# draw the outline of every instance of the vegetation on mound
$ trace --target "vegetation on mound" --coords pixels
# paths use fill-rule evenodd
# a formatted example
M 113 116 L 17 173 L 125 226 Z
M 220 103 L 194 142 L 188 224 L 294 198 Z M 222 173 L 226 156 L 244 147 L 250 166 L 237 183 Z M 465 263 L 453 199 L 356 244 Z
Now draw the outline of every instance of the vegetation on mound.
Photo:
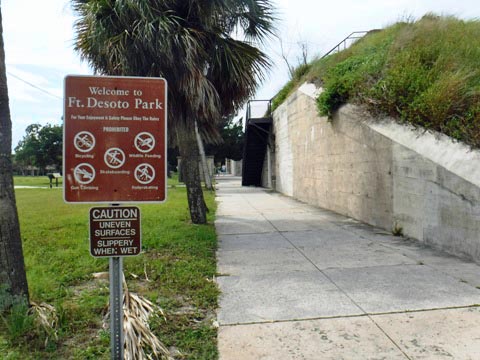
M 462 20 L 452 17 L 442 17 L 429 14 L 415 22 L 400 22 L 382 30 L 369 33 L 346 50 L 312 62 L 308 71 L 289 82 L 275 97 L 274 106 L 278 105 L 304 81 L 313 82 L 322 87 L 324 91 L 317 100 L 319 114 L 330 117 L 343 104 L 347 102 L 364 105 L 374 114 L 385 114 L 395 118 L 402 122 L 441 132 L 475 147 L 480 147 L 480 20 Z

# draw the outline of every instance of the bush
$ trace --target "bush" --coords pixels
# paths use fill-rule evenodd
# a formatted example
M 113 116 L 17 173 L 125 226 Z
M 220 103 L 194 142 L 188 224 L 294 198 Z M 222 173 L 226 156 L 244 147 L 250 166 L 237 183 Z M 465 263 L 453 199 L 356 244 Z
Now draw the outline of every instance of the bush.
M 324 86 L 324 90 L 317 100 L 318 107 L 320 115 L 331 118 L 332 114 L 354 94 L 355 89 L 359 84 L 361 80 L 361 74 L 364 73 L 358 70 L 363 67 L 364 61 L 363 57 L 355 56 L 351 56 L 330 69 L 325 77 Z
M 294 88 L 295 88 L 296 83 L 292 80 L 290 80 L 275 96 L 272 100 L 272 104 L 271 109 L 272 107 L 272 112 L 281 104 L 285 101 L 288 96 L 292 93 Z
M 12 343 L 17 343 L 22 341 L 26 341 L 29 335 L 35 332 L 34 320 L 33 316 L 28 313 L 28 305 L 23 302 L 19 302 L 12 305 L 10 309 L 6 310 L 2 316 L 2 318 L 6 331 L 7 339 Z

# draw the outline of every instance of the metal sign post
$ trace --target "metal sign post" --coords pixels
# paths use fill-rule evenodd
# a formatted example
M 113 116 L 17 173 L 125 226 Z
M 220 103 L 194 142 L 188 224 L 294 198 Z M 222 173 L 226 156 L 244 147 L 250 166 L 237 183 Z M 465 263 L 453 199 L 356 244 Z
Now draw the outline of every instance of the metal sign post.
M 124 360 L 124 343 L 123 320 L 123 288 L 122 284 L 123 276 L 123 262 L 121 257 L 109 257 L 109 271 L 110 293 L 110 322 L 111 356 L 112 360 Z
M 133 206 L 123 207 L 113 203 L 111 207 L 94 207 L 90 209 L 90 252 L 93 257 L 109 257 L 110 304 L 110 320 L 111 358 L 114 360 L 124 360 L 123 310 L 123 256 L 134 256 L 140 254 L 141 244 L 141 213 L 139 208 Z

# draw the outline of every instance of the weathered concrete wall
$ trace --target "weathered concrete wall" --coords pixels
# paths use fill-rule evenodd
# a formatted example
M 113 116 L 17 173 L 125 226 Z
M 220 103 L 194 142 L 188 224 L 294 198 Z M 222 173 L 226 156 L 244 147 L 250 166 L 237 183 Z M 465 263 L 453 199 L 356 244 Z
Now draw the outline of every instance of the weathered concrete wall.
M 262 174 L 261 178 L 262 182 L 262 187 L 267 188 L 275 188 L 275 178 L 274 174 L 275 164 L 275 148 L 267 145 L 266 153 L 262 170 Z
M 226 158 L 225 161 L 226 169 L 226 173 L 230 174 L 234 176 L 242 176 L 242 160 L 234 161 L 236 160 Z
M 392 198 L 392 177 L 391 173 L 392 159 L 391 143 L 383 136 L 373 131 L 360 121 L 350 120 L 348 116 L 342 116 L 329 123 L 326 118 L 319 117 L 313 99 L 298 91 L 274 113 L 274 127 L 276 143 L 277 163 L 276 169 L 277 191 L 287 194 L 306 202 L 350 216 L 380 227 L 391 228 L 393 203 Z M 290 155 L 284 154 L 290 150 Z M 282 157 L 288 160 L 284 163 Z M 371 140 L 366 142 L 366 137 Z
M 480 188 L 425 157 L 401 145 L 396 144 L 394 150 L 394 173 L 393 192 L 395 221 L 402 226 L 405 234 L 451 253 L 472 258 L 480 262 Z
M 291 121 L 289 121 L 292 117 L 289 113 L 293 106 L 289 106 L 290 101 L 288 100 L 276 110 L 274 116 L 274 120 L 275 148 L 275 159 L 276 190 L 286 195 L 293 196 L 293 159 L 294 155 L 292 147 L 293 142 L 290 136 Z M 281 177 L 276 175 L 281 174 Z
M 342 107 L 331 122 L 317 114 L 312 88 L 305 88 L 298 91 L 276 110 L 274 116 L 276 190 L 311 204 L 329 209 L 390 231 L 396 226 L 402 229 L 404 234 L 457 255 L 464 256 L 480 261 L 480 152 L 473 151 L 445 137 L 416 131 L 386 119 L 373 119 L 359 108 L 351 105 Z

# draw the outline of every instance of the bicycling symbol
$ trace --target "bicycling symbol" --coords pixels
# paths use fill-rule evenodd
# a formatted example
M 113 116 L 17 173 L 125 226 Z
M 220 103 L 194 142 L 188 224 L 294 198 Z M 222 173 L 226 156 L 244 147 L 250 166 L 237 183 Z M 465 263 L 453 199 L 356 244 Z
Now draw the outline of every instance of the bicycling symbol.
M 111 148 L 106 151 L 104 155 L 104 161 L 108 167 L 115 169 L 116 169 L 122 166 L 125 162 L 125 154 L 121 149 L 114 147 L 116 148 Z
M 82 131 L 78 133 L 77 133 L 74 138 L 74 145 L 77 150 L 81 152 L 88 152 L 92 150 L 95 146 L 95 139 L 94 135 L 87 131 Z
M 141 184 L 148 184 L 152 182 L 154 180 L 155 176 L 155 169 L 150 164 L 145 163 L 138 165 L 135 169 L 134 174 L 136 181 L 140 183 Z

